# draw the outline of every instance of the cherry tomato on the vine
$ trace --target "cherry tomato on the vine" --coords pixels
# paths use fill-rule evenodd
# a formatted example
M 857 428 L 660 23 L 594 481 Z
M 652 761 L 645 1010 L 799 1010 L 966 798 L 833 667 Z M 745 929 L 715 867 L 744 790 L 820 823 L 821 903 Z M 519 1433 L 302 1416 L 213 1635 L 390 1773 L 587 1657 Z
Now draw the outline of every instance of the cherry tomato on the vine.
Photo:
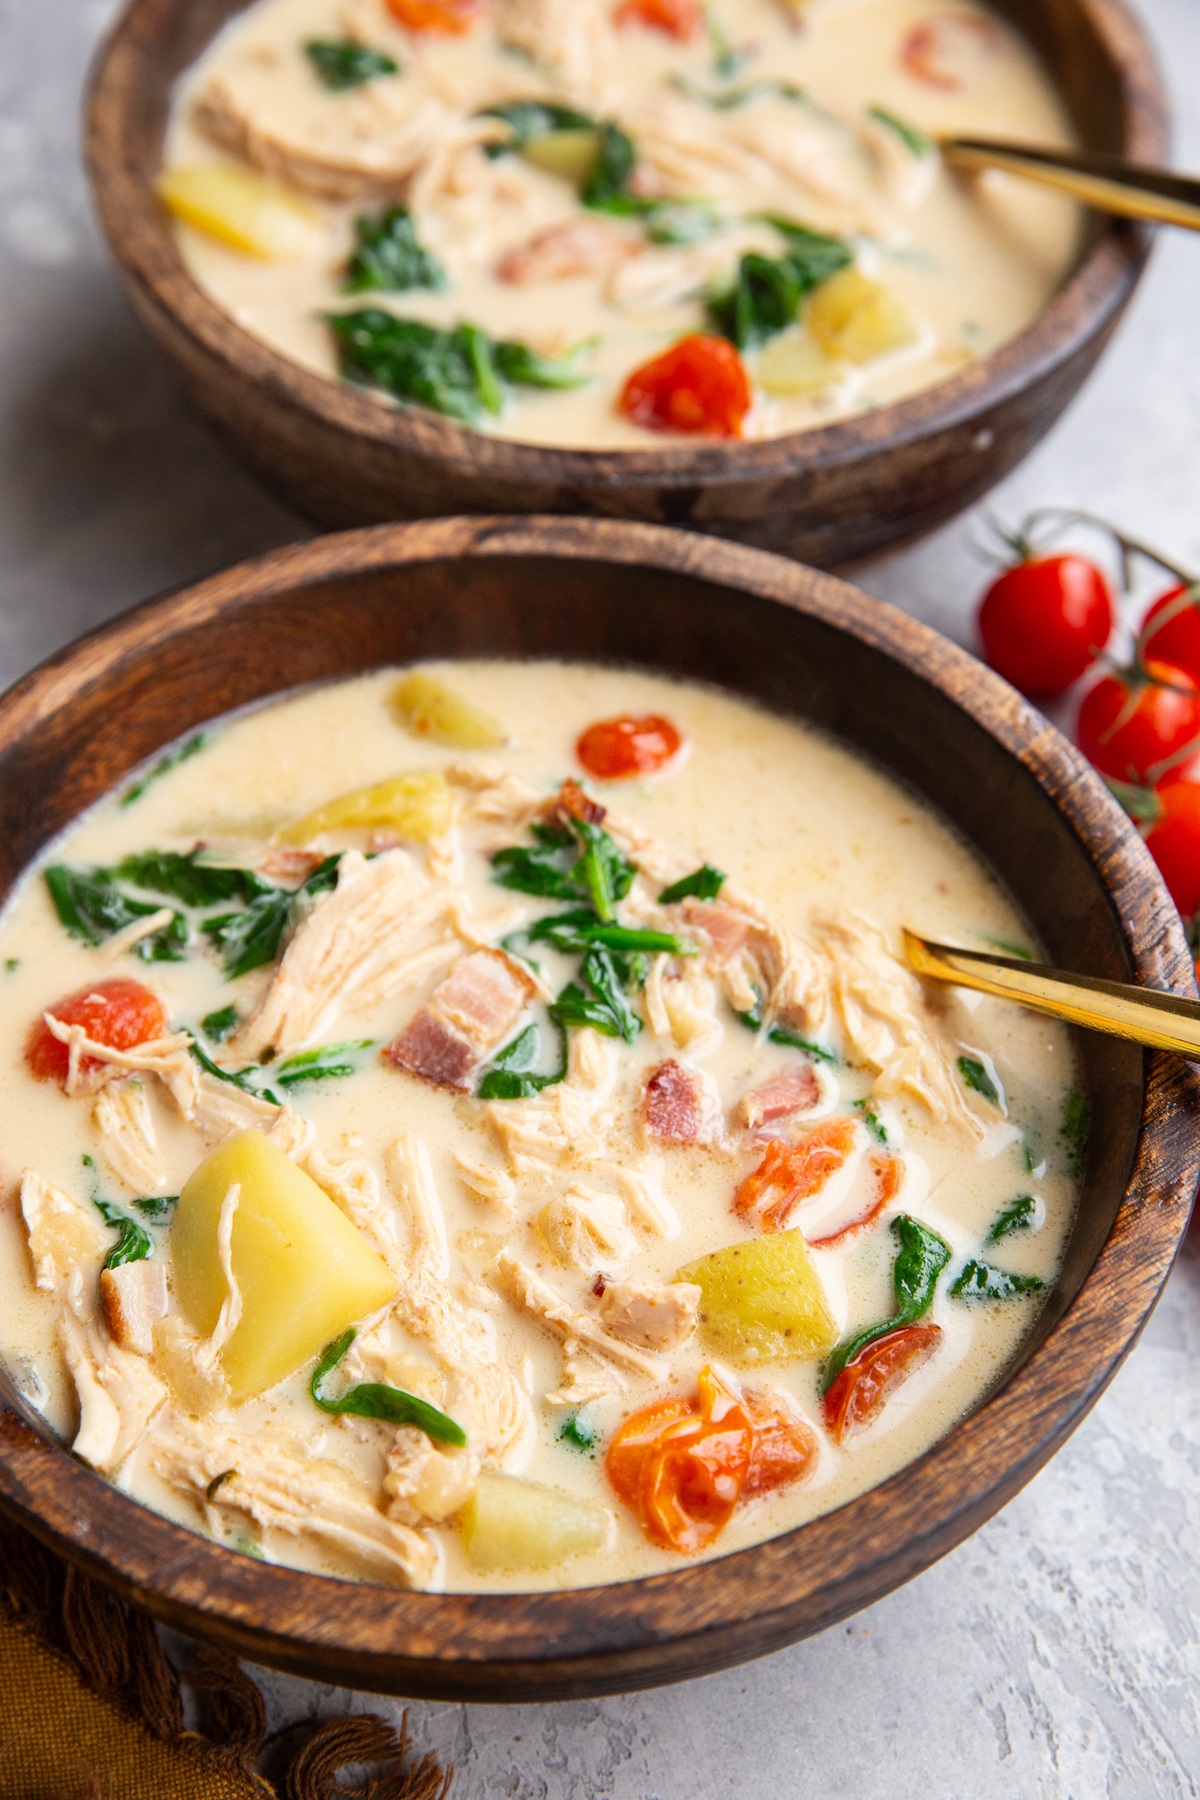
M 988 664 L 1031 698 L 1059 694 L 1077 680 L 1107 643 L 1114 627 L 1115 609 L 1110 585 L 1100 568 L 1075 553 L 1025 559 L 1002 574 L 986 592 L 979 612 L 979 628 Z
M 1186 670 L 1151 658 L 1143 671 L 1130 670 L 1104 676 L 1082 697 L 1077 726 L 1077 743 L 1089 761 L 1104 775 L 1126 782 L 1145 782 L 1150 771 L 1200 736 L 1200 695 Z
M 127 1050 L 167 1034 L 167 1015 L 158 997 L 142 983 L 128 978 L 114 978 L 91 985 L 65 997 L 45 1011 L 62 1026 L 79 1026 L 94 1043 L 118 1050 Z M 57 1079 L 65 1083 L 69 1069 L 69 1046 L 55 1036 L 42 1016 L 33 1027 L 26 1046 L 26 1059 L 32 1074 L 39 1080 Z M 101 1066 L 98 1057 L 81 1056 L 79 1066 L 84 1071 Z
M 619 410 L 633 422 L 647 429 L 733 438 L 741 436 L 743 422 L 753 403 L 749 377 L 736 347 L 724 338 L 694 333 L 634 370 L 627 379 L 619 401 Z
M 1161 595 L 1149 608 L 1143 620 L 1140 634 L 1143 654 L 1172 664 L 1187 671 L 1195 682 L 1200 686 L 1200 587 L 1180 583 Z
M 1200 783 L 1193 780 L 1173 779 L 1168 775 L 1153 793 L 1158 815 L 1145 832 L 1145 841 L 1184 920 L 1191 921 L 1200 910 Z
M 658 772 L 674 758 L 683 743 L 681 734 L 671 721 L 659 715 L 637 717 L 623 715 L 612 719 L 597 722 L 586 729 L 578 740 L 576 754 L 583 767 L 598 780 L 620 780 Z

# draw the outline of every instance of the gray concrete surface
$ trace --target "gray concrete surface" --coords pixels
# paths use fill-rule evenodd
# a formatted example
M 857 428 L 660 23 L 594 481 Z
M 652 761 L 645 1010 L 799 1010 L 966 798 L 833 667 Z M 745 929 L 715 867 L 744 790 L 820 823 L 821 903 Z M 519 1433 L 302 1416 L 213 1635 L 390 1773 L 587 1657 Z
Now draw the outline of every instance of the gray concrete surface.
M 1143 1339 L 1105 1399 L 1059 1457 L 990 1525 L 926 1575 L 845 1626 L 753 1666 L 670 1690 L 588 1704 L 502 1708 L 414 1705 L 416 1738 L 458 1762 L 457 1800 L 786 1800 L 1163 1800 L 1200 1795 L 1200 1646 L 1200 1247 L 1194 1236 Z M 158 590 L 306 532 L 305 524 L 268 499 L 182 404 L 119 296 L 91 219 L 79 170 L 76 115 L 86 60 L 113 7 L 90 0 L 0 0 L 0 681 L 6 683 L 68 639 Z M 1160 245 L 1149 277 L 1103 368 L 1037 454 L 991 498 L 993 509 L 1012 520 L 1037 503 L 1086 505 L 1200 564 L 1199 241 L 1174 235 Z M 967 519 L 866 573 L 864 584 L 966 642 L 982 572 L 969 547 L 980 521 Z M 1195 0 L 1141 0 L 1176 94 L 1180 163 L 1200 166 L 1200 7 Z M 274 1721 L 345 1709 L 345 1693 L 267 1675 Z

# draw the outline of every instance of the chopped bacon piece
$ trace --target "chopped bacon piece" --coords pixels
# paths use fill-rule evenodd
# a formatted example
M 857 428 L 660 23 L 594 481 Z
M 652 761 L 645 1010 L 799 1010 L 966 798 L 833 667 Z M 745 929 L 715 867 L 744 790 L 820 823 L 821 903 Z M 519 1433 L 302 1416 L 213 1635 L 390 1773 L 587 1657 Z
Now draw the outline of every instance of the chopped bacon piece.
M 453 966 L 403 1032 L 382 1054 L 397 1067 L 439 1085 L 469 1091 L 475 1072 L 508 1037 L 537 988 L 516 962 L 499 951 L 481 948 L 463 957 Z
M 607 809 L 589 796 L 573 778 L 569 777 L 563 782 L 549 816 L 550 823 L 564 824 L 569 817 L 589 824 L 600 825 L 607 815 Z
M 666 1143 L 688 1145 L 709 1141 L 713 1134 L 714 1123 L 710 1098 L 701 1075 L 670 1058 L 652 1071 L 646 1083 L 644 1116 L 646 1131 L 652 1137 Z
M 900 57 L 904 70 L 927 85 L 946 92 L 960 91 L 978 59 L 996 54 L 1002 43 L 1000 33 L 992 21 L 980 16 L 963 12 L 946 14 L 925 20 L 912 28 L 902 43 Z
M 528 285 L 592 274 L 607 274 L 639 247 L 618 225 L 600 218 L 578 218 L 558 222 L 537 233 L 524 243 L 505 252 L 496 263 L 495 274 L 499 280 L 511 285 Z
M 127 1050 L 162 1037 L 169 1031 L 166 1013 L 159 998 L 145 985 L 133 979 L 119 977 L 98 982 L 56 1002 L 45 1010 L 61 1026 L 77 1026 L 95 1043 L 117 1050 Z M 69 1046 L 52 1033 L 43 1015 L 32 1029 L 26 1048 L 26 1059 L 32 1074 L 38 1079 L 67 1081 L 70 1065 Z M 81 1056 L 78 1069 L 85 1073 L 103 1066 L 97 1057 Z
M 902 1163 L 895 1158 L 875 1153 L 869 1159 L 869 1172 L 872 1185 L 872 1195 L 866 1209 L 834 1232 L 807 1240 L 812 1248 L 831 1248 L 870 1225 L 895 1201 L 903 1184 L 904 1172 Z
M 742 1491 L 743 1499 L 782 1488 L 806 1477 L 814 1469 L 818 1454 L 818 1440 L 815 1432 L 782 1396 L 759 1390 L 746 1390 L 743 1395 L 743 1407 L 754 1432 L 750 1465 Z
M 732 960 L 745 948 L 751 930 L 751 921 L 742 913 L 717 901 L 701 901 L 691 898 L 683 902 L 683 916 L 689 928 L 703 934 L 712 946 L 713 960 L 716 966 L 723 966 Z
M 734 1201 L 734 1212 L 749 1223 L 757 1222 L 765 1233 L 785 1230 L 795 1209 L 805 1200 L 819 1192 L 848 1159 L 856 1145 L 858 1133 L 855 1121 L 842 1117 L 821 1122 L 794 1144 L 772 1139 L 759 1166 L 741 1183 Z
M 698 37 L 704 27 L 705 13 L 698 0 L 624 0 L 615 13 L 615 22 L 620 29 L 633 24 L 658 31 L 681 42 L 692 42 Z
M 869 1343 L 837 1376 L 823 1397 L 826 1425 L 838 1444 L 878 1417 L 891 1394 L 937 1351 L 943 1332 L 935 1324 L 917 1324 L 897 1329 Z
M 813 1063 L 805 1061 L 797 1064 L 773 1078 L 761 1087 L 742 1097 L 737 1110 L 738 1120 L 750 1130 L 811 1110 L 818 1105 L 822 1094 L 820 1081 Z

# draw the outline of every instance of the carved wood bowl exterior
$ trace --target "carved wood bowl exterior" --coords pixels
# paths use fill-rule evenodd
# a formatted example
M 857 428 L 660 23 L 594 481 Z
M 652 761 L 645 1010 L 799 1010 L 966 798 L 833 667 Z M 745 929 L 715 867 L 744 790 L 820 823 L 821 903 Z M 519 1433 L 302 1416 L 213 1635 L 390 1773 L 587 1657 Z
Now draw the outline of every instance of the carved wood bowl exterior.
M 836 579 L 739 545 L 627 522 L 520 518 L 448 520 L 375 528 L 279 551 L 136 610 L 50 660 L 0 699 L 0 896 L 53 835 L 165 743 L 222 712 L 304 684 L 425 657 L 576 658 L 631 665 L 711 682 L 832 731 L 937 806 L 1006 885 L 1060 966 L 1193 994 L 1192 961 L 1176 913 L 1136 832 L 1081 756 L 1007 685 L 929 629 Z M 304 1675 L 369 1690 L 497 1701 L 593 1696 L 698 1675 L 777 1648 L 832 1624 L 917 1574 L 979 1526 L 1026 1483 L 1087 1413 L 1134 1342 L 1158 1296 L 1185 1227 L 1198 1176 L 1200 1076 L 1182 1061 L 1091 1035 L 1077 1044 L 1094 1120 L 1079 1209 L 1061 1275 L 1018 1364 L 986 1402 L 917 1462 L 851 1503 L 775 1540 L 669 1574 L 596 1589 L 527 1595 L 422 1594 L 329 1579 L 239 1556 L 138 1505 L 53 1442 L 12 1388 L 0 1379 L 0 1505 L 55 1549 L 174 1627 Z M 18 1173 L 0 1157 L 7 1204 Z
M 153 195 L 172 83 L 246 0 L 132 0 L 98 59 L 87 115 L 87 152 L 97 209 L 134 307 L 169 358 L 185 390 L 259 476 L 301 510 L 329 527 L 452 513 L 502 512 L 592 514 L 673 523 L 791 555 L 822 567 L 844 566 L 927 530 L 979 497 L 1025 455 L 1062 412 L 1098 358 L 1136 285 L 1150 247 L 1146 229 L 1094 220 L 1075 270 L 1034 323 L 995 353 L 924 393 L 826 427 L 762 442 L 667 441 L 643 450 L 600 453 L 505 442 L 421 409 L 391 407 L 361 390 L 303 370 L 243 331 L 202 292 L 183 266 L 170 225 Z M 997 0 L 1000 9 L 1033 41 L 1063 92 L 1083 144 L 1148 161 L 1164 160 L 1167 103 L 1148 43 L 1123 0 Z

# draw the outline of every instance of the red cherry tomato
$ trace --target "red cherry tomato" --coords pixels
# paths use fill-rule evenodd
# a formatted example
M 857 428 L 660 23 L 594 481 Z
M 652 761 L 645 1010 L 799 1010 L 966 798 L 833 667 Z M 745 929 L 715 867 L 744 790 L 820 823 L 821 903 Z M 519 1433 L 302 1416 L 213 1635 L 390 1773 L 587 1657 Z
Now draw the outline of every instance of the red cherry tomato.
M 831 1434 L 839 1444 L 879 1415 L 891 1394 L 936 1352 L 942 1336 L 940 1326 L 920 1323 L 893 1331 L 867 1345 L 837 1376 L 824 1395 L 823 1406 L 826 1423 Z
M 1078 555 L 1066 554 L 1025 560 L 1003 573 L 986 592 L 979 612 L 979 628 L 988 664 L 1025 694 L 1034 697 L 1059 694 L 1081 676 L 1110 638 L 1116 616 L 1111 588 L 1100 568 Z
M 697 334 L 684 339 L 630 373 L 618 403 L 619 410 L 633 422 L 648 429 L 734 438 L 741 436 L 743 421 L 751 406 L 751 388 L 746 369 L 736 348 L 723 338 Z
M 1200 910 L 1200 784 L 1193 780 L 1173 779 L 1168 775 L 1155 791 L 1160 813 L 1145 834 L 1145 841 L 1184 920 L 1189 922 Z
M 1102 774 L 1127 782 L 1146 782 L 1148 771 L 1200 736 L 1200 695 L 1186 670 L 1155 660 L 1148 660 L 1144 678 L 1126 672 L 1105 676 L 1084 694 L 1079 713 L 1076 736 L 1080 749 Z
M 618 780 L 658 772 L 676 756 L 683 741 L 680 733 L 670 720 L 658 715 L 649 715 L 639 718 L 624 715 L 595 723 L 584 731 L 577 743 L 576 754 L 583 767 L 598 780 Z
M 619 28 L 634 24 L 657 30 L 681 42 L 689 42 L 698 37 L 704 26 L 704 12 L 696 0 L 624 0 L 615 13 L 615 21 Z
M 463 35 L 470 31 L 475 22 L 478 11 L 478 0 L 386 0 L 387 8 L 401 25 L 412 32 L 448 35 Z
M 1151 605 L 1142 621 L 1141 636 L 1144 654 L 1170 663 L 1187 671 L 1200 686 L 1200 588 L 1181 584 L 1169 590 Z
M 127 1050 L 167 1034 L 167 1016 L 158 996 L 138 981 L 116 977 L 82 989 L 46 1009 L 61 1025 L 79 1025 L 90 1039 L 109 1048 Z M 43 1016 L 33 1027 L 26 1046 L 26 1059 L 32 1074 L 39 1080 L 59 1080 L 65 1084 L 69 1069 L 69 1048 L 52 1033 Z M 84 1055 L 78 1065 L 83 1072 L 101 1066 L 100 1059 Z

